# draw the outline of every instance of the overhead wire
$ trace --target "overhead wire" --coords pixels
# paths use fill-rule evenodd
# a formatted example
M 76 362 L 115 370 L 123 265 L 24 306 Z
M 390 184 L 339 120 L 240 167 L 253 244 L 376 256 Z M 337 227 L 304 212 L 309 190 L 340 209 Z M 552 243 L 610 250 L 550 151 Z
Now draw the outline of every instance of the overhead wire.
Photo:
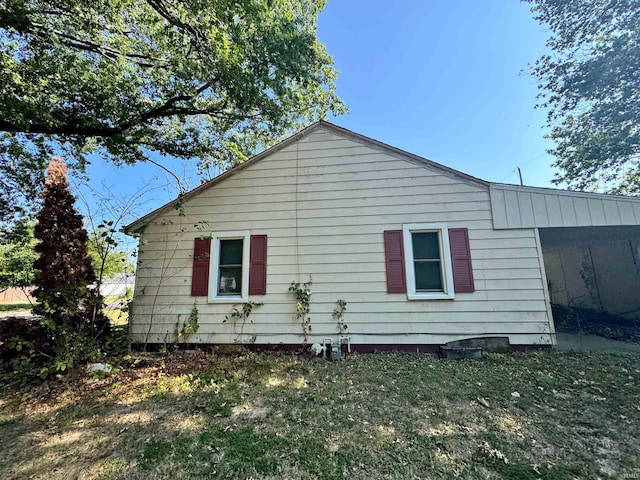
M 532 162 L 548 154 L 545 152 L 525 162 L 518 165 L 512 170 L 507 174 L 501 182 L 503 182 L 513 174 L 517 173 L 518 168 L 520 168 L 531 163 Z

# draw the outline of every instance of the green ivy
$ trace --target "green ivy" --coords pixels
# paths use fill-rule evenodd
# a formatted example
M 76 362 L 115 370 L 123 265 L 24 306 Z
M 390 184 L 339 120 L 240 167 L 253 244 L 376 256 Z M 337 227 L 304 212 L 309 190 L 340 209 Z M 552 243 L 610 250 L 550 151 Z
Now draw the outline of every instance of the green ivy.
M 312 284 L 312 280 L 310 277 L 309 281 L 301 285 L 299 282 L 292 282 L 288 290 L 294 297 L 296 301 L 296 319 L 300 322 L 303 338 L 303 345 L 307 346 L 309 334 L 312 330 L 310 314 L 311 291 L 310 288 Z

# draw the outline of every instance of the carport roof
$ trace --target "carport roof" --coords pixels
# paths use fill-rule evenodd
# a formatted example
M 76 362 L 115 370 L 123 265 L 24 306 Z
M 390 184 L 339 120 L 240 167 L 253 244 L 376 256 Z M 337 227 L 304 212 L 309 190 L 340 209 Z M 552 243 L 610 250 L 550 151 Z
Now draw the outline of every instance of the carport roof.
M 490 183 L 490 193 L 493 222 L 496 229 L 562 227 L 640 225 L 640 198 L 623 196 L 569 191 L 553 189 Z

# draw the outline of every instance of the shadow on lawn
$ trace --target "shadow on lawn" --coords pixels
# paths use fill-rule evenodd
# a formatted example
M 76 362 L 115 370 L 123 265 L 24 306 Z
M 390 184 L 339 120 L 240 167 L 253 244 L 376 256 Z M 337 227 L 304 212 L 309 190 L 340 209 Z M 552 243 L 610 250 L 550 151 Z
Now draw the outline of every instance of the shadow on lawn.
M 29 402 L 28 412 L 0 416 L 0 477 L 5 478 L 82 478 L 98 475 L 97 466 L 106 467 L 101 478 L 118 478 L 127 470 L 123 478 L 131 478 L 135 471 L 142 479 L 161 458 L 166 460 L 166 446 L 170 446 L 178 463 L 193 463 L 193 447 L 187 454 L 180 447 L 204 435 L 230 439 L 230 445 L 243 443 L 242 438 L 234 440 L 232 429 L 223 420 L 234 416 L 233 408 L 242 401 L 239 383 L 245 381 L 243 370 L 251 369 L 251 381 L 260 381 L 271 374 L 271 368 L 261 362 L 244 362 L 241 369 L 227 359 L 223 359 L 212 369 L 204 371 L 194 358 L 165 367 L 163 360 L 157 360 L 155 366 L 140 368 L 101 380 L 75 379 L 68 384 L 58 383 L 49 391 L 43 386 Z M 108 474 L 112 469 L 115 477 Z M 207 475 L 204 468 L 200 474 Z
M 486 478 L 490 476 L 518 479 L 595 478 L 599 476 L 640 473 L 637 461 L 639 416 L 638 357 L 549 354 L 501 356 L 475 362 L 438 360 L 418 354 L 383 354 L 354 357 L 339 363 L 269 356 L 183 358 L 166 362 L 161 359 L 95 382 L 81 379 L 60 389 L 55 405 L 48 408 L 34 396 L 23 413 L 3 417 L 0 426 L 0 477 L 7 479 L 32 478 L 98 478 L 102 479 L 191 478 L 418 478 Z

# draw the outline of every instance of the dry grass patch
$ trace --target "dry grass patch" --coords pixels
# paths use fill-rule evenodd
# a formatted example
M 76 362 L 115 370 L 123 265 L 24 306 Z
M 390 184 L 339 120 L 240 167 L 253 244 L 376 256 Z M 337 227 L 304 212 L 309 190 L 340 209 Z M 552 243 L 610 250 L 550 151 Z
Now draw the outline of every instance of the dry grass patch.
M 539 354 L 496 356 L 480 361 L 446 361 L 419 354 L 382 354 L 352 357 L 340 362 L 267 355 L 138 357 L 112 376 L 98 380 L 79 375 L 35 387 L 4 391 L 0 398 L 0 479 L 54 479 L 252 478 L 256 479 L 413 478 L 515 479 L 640 478 L 640 357 L 631 355 Z

